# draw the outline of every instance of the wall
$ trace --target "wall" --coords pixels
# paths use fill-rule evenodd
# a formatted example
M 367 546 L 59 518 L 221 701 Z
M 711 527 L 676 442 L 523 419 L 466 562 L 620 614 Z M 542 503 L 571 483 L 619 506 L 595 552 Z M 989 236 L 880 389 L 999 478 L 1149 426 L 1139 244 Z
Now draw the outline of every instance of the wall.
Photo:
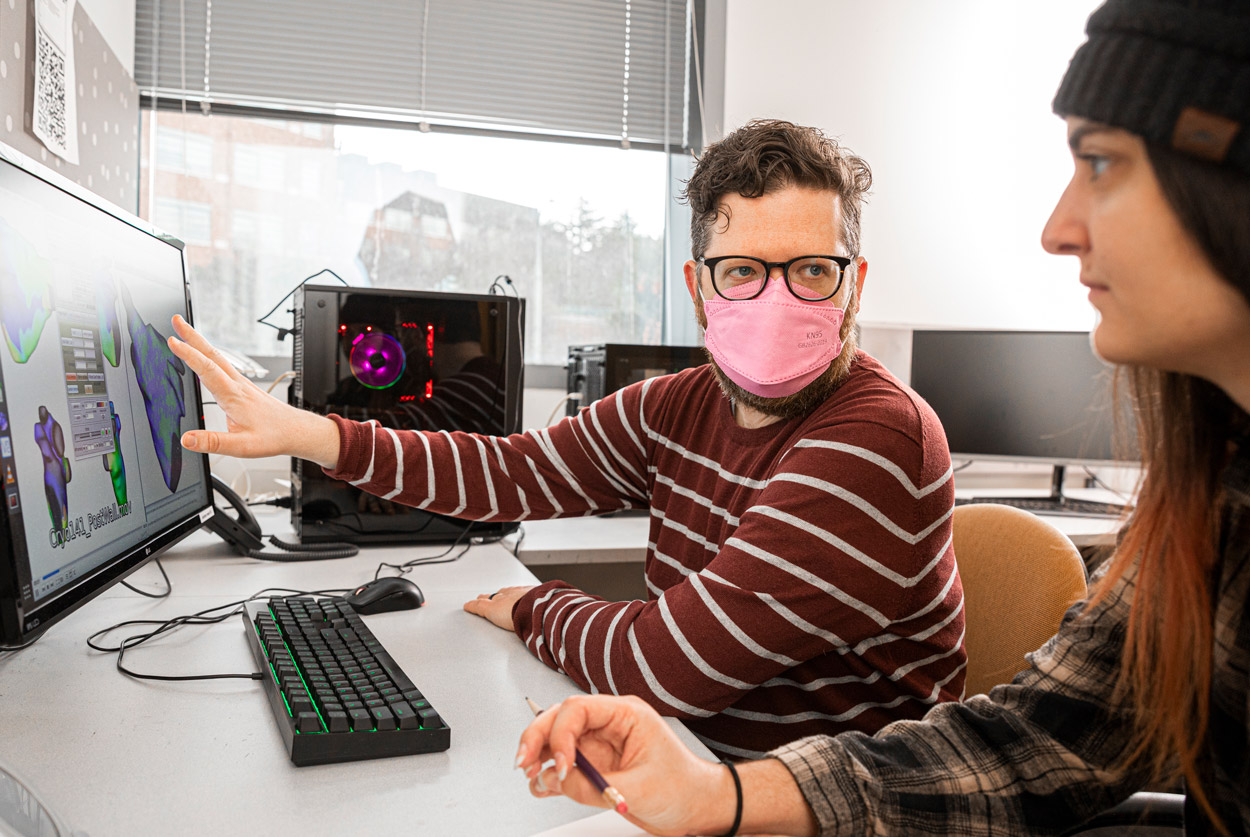
M 870 264 L 861 323 L 1085 330 L 1095 321 L 1077 279 L 1077 262 L 1046 255 L 1039 246 L 1040 230 L 1072 172 L 1063 123 L 1051 113 L 1050 102 L 1074 49 L 1082 42 L 1084 21 L 1098 0 L 1063 0 L 1025 4 L 989 0 L 860 2 L 856 0 L 729 0 L 726 25 L 725 119 L 730 130 L 753 117 L 777 117 L 820 127 L 870 162 L 875 186 L 865 212 L 863 252 Z
M 89 0 L 75 5 L 73 21 L 77 107 L 79 164 L 75 166 L 50 153 L 32 133 L 34 0 L 0 0 L 0 140 L 128 211 L 137 211 L 139 98 L 132 74 L 133 62 L 134 0 Z M 98 15 L 105 25 L 98 28 L 91 15 Z

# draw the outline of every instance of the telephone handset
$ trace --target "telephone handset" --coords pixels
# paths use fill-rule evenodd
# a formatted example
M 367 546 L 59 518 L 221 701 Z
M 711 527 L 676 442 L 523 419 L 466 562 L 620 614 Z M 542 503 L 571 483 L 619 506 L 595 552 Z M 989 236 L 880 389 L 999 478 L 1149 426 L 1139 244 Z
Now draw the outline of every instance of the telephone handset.
M 223 539 L 241 555 L 262 560 L 294 562 L 349 557 L 357 554 L 359 550 L 355 545 L 343 543 L 327 543 L 314 546 L 286 542 L 274 536 L 268 537 L 268 542 L 284 551 L 278 552 L 266 551 L 261 526 L 245 501 L 216 475 L 210 475 L 213 490 L 233 508 L 236 514 L 232 516 L 214 501 L 213 512 L 204 525 Z

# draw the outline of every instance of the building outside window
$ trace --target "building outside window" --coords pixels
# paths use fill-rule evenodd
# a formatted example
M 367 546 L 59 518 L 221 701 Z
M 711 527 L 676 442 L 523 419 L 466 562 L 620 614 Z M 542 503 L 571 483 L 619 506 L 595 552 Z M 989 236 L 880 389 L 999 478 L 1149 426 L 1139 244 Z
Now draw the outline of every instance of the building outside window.
M 304 278 L 328 268 L 351 285 L 485 294 L 496 276 L 507 275 L 527 302 L 527 363 L 564 364 L 569 344 L 608 342 L 660 343 L 662 339 L 666 157 L 662 151 L 632 150 L 569 143 L 218 115 L 144 111 L 140 214 L 185 241 L 198 325 L 215 341 L 253 355 L 289 355 L 291 347 L 255 322 Z M 290 325 L 289 302 L 269 318 L 277 327 Z M 335 283 L 327 273 L 315 281 Z

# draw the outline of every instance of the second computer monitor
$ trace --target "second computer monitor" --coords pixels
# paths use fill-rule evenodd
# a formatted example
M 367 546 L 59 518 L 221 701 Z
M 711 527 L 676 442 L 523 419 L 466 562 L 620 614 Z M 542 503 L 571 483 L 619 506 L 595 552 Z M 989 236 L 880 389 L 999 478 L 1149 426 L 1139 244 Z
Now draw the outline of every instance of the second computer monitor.
M 953 458 L 1038 461 L 1056 465 L 1101 463 L 1132 460 L 1136 455 L 1125 405 L 1120 423 L 1128 437 L 1123 441 L 1117 440 L 1113 415 L 1113 368 L 1094 355 L 1088 332 L 918 330 L 913 332 L 910 386 L 931 405 L 943 423 Z

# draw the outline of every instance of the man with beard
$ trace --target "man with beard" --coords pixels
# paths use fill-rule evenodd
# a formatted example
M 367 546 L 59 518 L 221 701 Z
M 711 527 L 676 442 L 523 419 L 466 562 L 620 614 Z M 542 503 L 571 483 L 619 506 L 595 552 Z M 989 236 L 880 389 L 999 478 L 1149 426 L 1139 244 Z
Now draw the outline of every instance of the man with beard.
M 775 120 L 747 125 L 705 150 L 688 185 L 694 257 L 684 273 L 705 337 L 711 364 L 626 387 L 551 427 L 507 437 L 401 431 L 298 412 L 262 392 L 213 356 L 211 345 L 178 319 L 175 350 L 200 376 L 230 418 L 231 433 L 193 431 L 183 437 L 191 450 L 252 456 L 283 453 L 317 461 L 332 475 L 390 499 L 471 520 L 538 519 L 649 507 L 651 520 L 645 572 L 649 601 L 609 602 L 557 581 L 481 594 L 464 608 L 516 633 L 531 652 L 590 692 L 638 695 L 664 714 L 677 717 L 721 756 L 752 757 L 806 735 L 877 729 L 893 720 L 920 717 L 933 703 L 961 698 L 964 668 L 962 595 L 951 546 L 952 478 L 944 432 L 926 404 L 856 346 L 854 327 L 868 265 L 858 253 L 860 206 L 871 179 L 868 166 L 818 131 Z

